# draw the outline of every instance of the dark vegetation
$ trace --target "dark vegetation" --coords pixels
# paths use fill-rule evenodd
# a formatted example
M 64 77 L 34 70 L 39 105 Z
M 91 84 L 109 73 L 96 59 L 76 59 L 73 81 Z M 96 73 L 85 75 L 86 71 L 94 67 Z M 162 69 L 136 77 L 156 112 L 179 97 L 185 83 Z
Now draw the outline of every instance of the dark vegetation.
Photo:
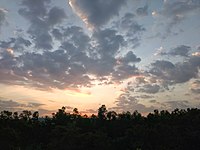
M 165 110 L 161 111 L 155 110 L 154 113 L 150 113 L 145 117 L 136 111 L 132 113 L 129 112 L 117 113 L 113 111 L 107 111 L 105 105 L 102 105 L 98 110 L 98 116 L 92 115 L 91 117 L 81 116 L 76 108 L 73 111 L 73 113 L 66 113 L 65 107 L 60 109 L 50 117 L 45 117 L 42 121 L 38 112 L 31 113 L 30 111 L 23 111 L 20 115 L 16 112 L 2 111 L 0 115 L 0 149 L 3 150 L 198 150 L 200 147 L 200 109 L 195 108 L 184 110 L 175 109 L 172 113 Z

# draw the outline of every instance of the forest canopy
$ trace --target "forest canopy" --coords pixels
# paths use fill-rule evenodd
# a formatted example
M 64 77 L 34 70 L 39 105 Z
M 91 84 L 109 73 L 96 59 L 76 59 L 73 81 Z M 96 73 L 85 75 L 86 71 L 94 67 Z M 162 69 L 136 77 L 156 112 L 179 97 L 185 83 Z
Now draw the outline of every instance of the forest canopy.
M 164 110 L 160 111 L 156 110 L 152 113 L 150 113 L 146 116 L 141 115 L 138 111 L 117 113 L 114 111 L 108 111 L 105 105 L 102 105 L 98 110 L 98 114 L 89 116 L 80 114 L 77 108 L 74 108 L 72 113 L 67 113 L 65 107 L 63 107 L 56 112 L 51 115 L 53 116 L 40 117 L 38 112 L 33 112 L 25 110 L 18 114 L 19 112 L 1 111 L 0 116 L 0 141 L 1 149 L 6 150 L 63 150 L 131 150 L 180 150 L 189 149 L 191 150 L 200 148 L 200 130 L 199 126 L 200 122 L 200 109 L 194 108 L 188 108 L 187 110 L 181 109 L 182 110 L 176 109 L 171 112 Z

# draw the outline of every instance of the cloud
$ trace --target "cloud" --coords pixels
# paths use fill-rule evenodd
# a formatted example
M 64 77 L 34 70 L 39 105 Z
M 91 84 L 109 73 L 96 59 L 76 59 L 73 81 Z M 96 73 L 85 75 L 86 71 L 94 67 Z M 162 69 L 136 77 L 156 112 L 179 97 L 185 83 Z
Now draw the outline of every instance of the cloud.
M 199 78 L 200 58 L 199 56 L 193 55 L 189 55 L 188 52 L 191 48 L 189 47 L 181 46 L 171 50 L 169 53 L 176 55 L 186 56 L 188 57 L 184 57 L 184 61 L 182 62 L 173 63 L 169 61 L 165 60 L 157 60 L 154 62 L 149 66 L 147 67 L 150 69 L 143 72 L 140 71 L 140 76 L 136 77 L 131 81 L 127 83 L 127 85 L 126 92 L 129 93 L 133 92 L 133 88 L 135 93 L 136 92 L 141 93 L 154 94 L 168 90 L 172 89 L 173 91 L 173 85 L 179 84 L 180 83 L 184 83 L 189 81 L 192 79 L 197 79 Z M 198 93 L 199 89 L 194 87 L 190 89 L 193 93 Z M 184 53 L 179 53 L 181 47 L 184 47 L 186 49 Z M 196 81 L 193 85 L 198 85 Z
M 177 56 L 188 57 L 189 55 L 190 50 L 191 52 L 191 47 L 189 46 L 181 45 L 177 47 L 172 49 L 168 52 L 161 52 L 160 55 L 164 55 Z
M 142 60 L 136 56 L 132 51 L 129 51 L 125 56 L 120 59 L 120 57 L 118 60 L 120 64 L 122 63 L 123 64 L 127 64 L 139 62 Z
M 177 108 L 180 109 L 186 109 L 190 107 L 192 106 L 190 106 L 188 101 L 166 101 L 168 102 L 164 102 L 164 103 L 168 109 L 172 111 L 173 110 Z
M 174 64 L 172 62 L 163 60 L 158 60 L 150 65 L 153 67 L 150 69 L 149 73 L 163 80 L 169 84 L 183 83 L 188 81 L 193 78 L 197 78 L 198 76 L 198 69 L 200 65 L 200 57 L 196 56 L 190 56 L 186 61 L 182 63 L 178 63 Z
M 148 82 L 144 79 L 146 78 L 142 76 L 140 77 L 136 77 L 135 80 L 137 84 L 144 84 Z
M 190 49 L 191 51 L 191 47 L 183 45 L 182 45 L 180 46 L 179 46 L 173 49 L 168 53 L 171 55 L 178 56 L 182 56 L 187 57 L 189 54 Z
M 128 111 L 132 112 L 136 110 L 137 110 L 142 113 L 147 113 L 154 110 L 156 108 L 152 106 L 149 107 L 144 105 L 140 103 L 139 102 L 139 101 L 137 97 L 130 96 L 132 95 L 128 93 L 122 93 L 117 99 L 115 103 L 116 103 L 116 107 L 111 108 L 117 111 Z
M 14 50 L 13 51 L 19 52 L 21 53 L 26 50 L 26 49 L 32 45 L 31 41 L 20 36 L 16 36 L 18 37 L 13 37 L 6 41 L 0 41 L 0 47 L 5 49 L 9 48 Z
M 138 16 L 147 16 L 148 14 L 148 5 L 146 5 L 143 7 L 137 8 L 136 12 Z
M 192 84 L 190 89 L 192 93 L 196 94 L 200 94 L 200 80 L 195 80 Z
M 64 89 L 68 88 L 70 89 L 79 88 L 83 86 L 90 87 L 93 85 L 93 81 L 97 80 L 104 83 L 120 82 L 135 75 L 139 75 L 139 69 L 134 65 L 142 60 L 131 51 L 129 51 L 122 56 L 117 56 L 120 50 L 124 45 L 124 38 L 114 30 L 108 29 L 100 30 L 90 37 L 86 35 L 80 27 L 72 26 L 57 30 L 61 35 L 59 40 L 60 44 L 60 48 L 58 50 L 50 51 L 45 51 L 41 53 L 25 51 L 19 55 L 14 55 L 5 49 L 0 53 L 1 57 L 0 62 L 0 73 L 1 77 L 0 82 L 6 84 L 13 84 L 33 87 L 40 90 Z M 19 38 L 13 38 L 8 41 L 0 43 L 2 47 L 16 47 L 18 46 L 13 46 Z M 19 47 L 25 48 L 30 45 L 22 42 Z M 102 77 L 107 80 L 101 81 Z M 95 42 L 94 46 L 91 42 Z
M 32 111 L 36 111 L 36 110 L 40 109 L 41 105 L 42 106 L 46 104 L 36 103 L 34 102 L 22 103 L 12 100 L 4 100 L 0 99 L 0 111 L 6 110 L 14 112 L 14 111 L 18 111 L 18 112 L 20 111 L 27 110 L 27 109 Z
M 126 0 L 125 1 L 117 0 L 107 0 L 106 2 L 101 0 L 97 0 L 93 1 L 89 0 L 69 0 L 69 3 L 70 5 L 81 19 L 90 27 L 92 26 L 92 27 L 96 28 L 100 27 L 105 24 L 109 21 L 115 16 L 118 15 L 120 9 L 126 2 Z
M 153 94 L 158 93 L 160 89 L 160 86 L 156 84 L 150 85 L 152 84 L 145 84 L 143 87 L 138 90 L 138 92 L 146 93 Z
M 1 111 L 6 110 L 10 110 L 20 108 L 26 106 L 23 104 L 19 103 L 12 100 L 4 101 L 6 100 L 0 100 L 0 109 Z
M 0 8 L 0 30 L 1 28 L 4 24 L 6 21 L 6 12 L 8 11 L 4 10 L 6 9 Z
M 51 26 L 61 23 L 63 20 L 64 19 L 67 17 L 63 9 L 61 9 L 57 7 L 53 7 L 52 10 L 51 8 L 48 14 L 47 24 L 51 25 Z
M 129 47 L 131 47 L 134 48 L 138 46 L 140 43 L 139 44 L 141 34 L 146 30 L 142 25 L 138 24 L 138 23 L 135 18 L 135 15 L 131 13 L 127 13 L 120 19 L 119 23 L 116 23 L 118 27 L 120 30 L 121 31 L 125 32 L 125 35 L 127 39 L 127 41 L 130 45 L 131 44 L 133 45 Z
M 165 38 L 171 34 L 172 34 L 174 27 L 178 25 L 186 19 L 191 16 L 195 14 L 195 12 L 199 13 L 200 7 L 200 5 L 199 0 L 179 0 L 173 1 L 167 0 L 163 2 L 163 6 L 161 10 L 159 11 L 153 11 L 152 15 L 157 19 L 157 23 L 156 25 L 157 31 L 159 27 L 163 27 L 165 28 L 165 32 L 163 33 L 162 37 Z M 162 30 L 161 32 L 163 32 Z M 177 34 L 176 32 L 175 34 Z
M 103 29 L 105 30 L 100 30 L 96 32 L 94 32 L 93 36 L 94 40 L 95 38 L 98 45 L 96 48 L 98 49 L 98 53 L 100 54 L 102 58 L 111 56 L 118 54 L 116 53 L 119 52 L 121 46 L 123 46 L 125 41 L 124 40 L 123 36 L 117 33 L 117 31 L 112 29 Z
M 65 11 L 57 7 L 50 8 L 50 10 L 48 10 L 49 6 L 47 5 L 52 1 L 48 0 L 41 0 L 43 1 L 37 0 L 23 0 L 21 4 L 24 8 L 19 9 L 18 13 L 30 22 L 31 25 L 30 26 L 27 32 L 29 34 L 30 34 L 31 39 L 34 41 L 35 45 L 36 48 L 41 49 L 49 50 L 53 48 L 52 43 L 52 38 L 50 34 L 50 32 L 54 26 L 62 22 L 66 17 Z

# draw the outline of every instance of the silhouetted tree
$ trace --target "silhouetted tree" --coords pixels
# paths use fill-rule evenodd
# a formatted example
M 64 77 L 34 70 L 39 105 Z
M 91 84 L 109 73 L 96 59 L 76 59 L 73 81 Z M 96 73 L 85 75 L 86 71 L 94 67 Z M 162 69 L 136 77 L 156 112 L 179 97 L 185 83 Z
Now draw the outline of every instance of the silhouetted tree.
M 153 150 L 189 150 L 187 149 L 195 150 L 200 148 L 200 130 L 199 126 L 200 122 L 200 109 L 192 108 L 185 110 L 176 109 L 170 113 L 169 111 L 163 110 L 159 111 L 155 109 L 153 113 L 149 113 L 146 117 L 141 115 L 138 111 L 117 113 L 113 111 L 107 111 L 106 106 L 102 105 L 98 110 L 98 116 L 93 114 L 91 117 L 81 116 L 77 108 L 71 114 L 66 112 L 64 107 L 53 113 L 51 117 L 40 118 L 38 111 L 32 113 L 27 110 L 23 111 L 18 117 L 18 112 L 1 111 L 0 116 L 0 149 L 5 150 L 41 150 L 45 149 L 52 150 L 62 150 L 66 149 L 73 150 L 81 150 L 83 149 L 90 150 L 144 150 L 142 149 Z
M 12 112 L 11 112 L 4 110 L 5 111 L 1 111 L 0 118 L 6 120 L 8 120 L 12 118 Z
M 98 118 L 101 120 L 105 120 L 106 118 L 106 114 L 107 110 L 105 105 L 102 105 L 98 110 Z
M 18 118 L 19 120 L 18 112 L 14 112 L 13 114 L 13 118 L 17 120 Z
M 21 112 L 23 113 L 20 113 L 19 117 L 22 119 L 26 121 L 29 121 L 32 114 L 31 111 L 25 110 L 23 111 Z
M 107 118 L 110 120 L 116 120 L 117 116 L 117 113 L 114 111 L 109 111 L 107 114 Z
M 34 121 L 38 121 L 39 116 L 39 112 L 37 111 L 35 111 L 32 115 L 32 120 Z

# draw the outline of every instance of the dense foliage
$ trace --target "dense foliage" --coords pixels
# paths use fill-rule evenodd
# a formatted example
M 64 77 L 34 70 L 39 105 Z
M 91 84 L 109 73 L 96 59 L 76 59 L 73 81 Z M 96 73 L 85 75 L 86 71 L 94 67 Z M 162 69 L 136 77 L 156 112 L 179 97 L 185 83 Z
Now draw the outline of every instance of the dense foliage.
M 16 112 L 2 111 L 0 115 L 0 149 L 5 150 L 196 150 L 200 148 L 200 109 L 195 108 L 191 109 L 183 110 L 176 109 L 172 112 L 155 110 L 154 113 L 150 113 L 145 117 L 136 111 L 132 113 L 129 112 L 117 113 L 113 111 L 107 111 L 105 105 L 102 105 L 98 110 L 98 116 L 93 115 L 90 117 L 80 115 L 77 108 L 73 109 L 73 113 L 66 113 L 64 106 L 50 117 L 40 118 L 38 112 L 30 113 L 32 112 L 26 110 L 19 114 Z

